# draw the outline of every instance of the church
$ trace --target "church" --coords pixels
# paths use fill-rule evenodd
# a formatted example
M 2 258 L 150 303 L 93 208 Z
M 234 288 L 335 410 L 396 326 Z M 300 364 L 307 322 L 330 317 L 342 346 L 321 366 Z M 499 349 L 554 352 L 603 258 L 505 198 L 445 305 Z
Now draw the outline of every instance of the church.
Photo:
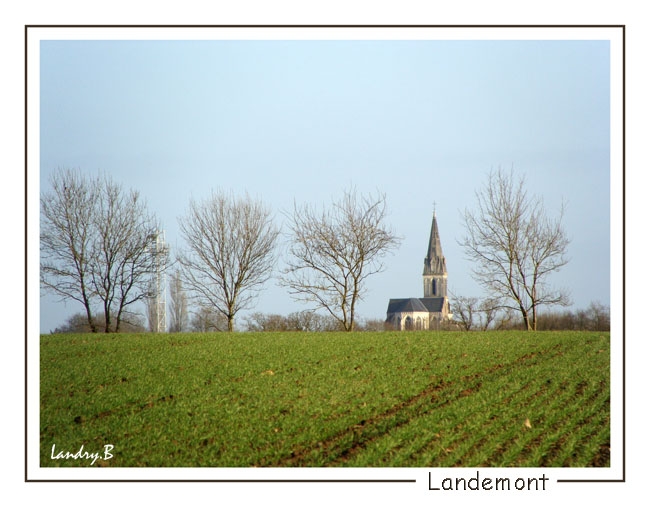
M 390 299 L 387 311 L 386 324 L 397 330 L 417 330 L 438 329 L 443 322 L 451 320 L 453 316 L 450 311 L 450 306 L 447 294 L 447 272 L 445 259 L 442 250 L 436 215 L 434 210 L 427 254 L 424 262 L 423 279 L 424 297 L 420 298 Z

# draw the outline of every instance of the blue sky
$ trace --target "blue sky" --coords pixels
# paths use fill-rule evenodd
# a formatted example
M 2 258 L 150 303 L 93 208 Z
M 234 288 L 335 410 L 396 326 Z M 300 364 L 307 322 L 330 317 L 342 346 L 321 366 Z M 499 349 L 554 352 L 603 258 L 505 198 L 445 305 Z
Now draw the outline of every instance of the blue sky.
M 279 41 L 41 41 L 40 51 L 40 185 L 45 191 L 52 171 L 66 166 L 95 174 L 100 169 L 128 187 L 139 190 L 163 224 L 171 248 L 183 247 L 176 218 L 185 213 L 190 197 L 201 199 L 217 188 L 262 198 L 275 212 L 278 222 L 294 202 L 327 203 L 352 184 L 364 192 L 385 192 L 390 212 L 389 223 L 403 239 L 400 249 L 386 259 L 386 271 L 369 279 L 369 294 L 358 310 L 364 318 L 384 318 L 389 298 L 422 296 L 421 276 L 434 202 L 452 291 L 464 295 L 483 295 L 470 275 L 471 268 L 458 244 L 463 235 L 461 211 L 475 204 L 474 191 L 483 184 L 490 169 L 504 167 L 526 176 L 529 190 L 543 197 L 549 212 L 554 215 L 563 199 L 568 203 L 564 223 L 570 239 L 569 263 L 555 278 L 555 283 L 569 289 L 576 308 L 585 308 L 592 300 L 610 304 L 610 51 L 609 41 Z M 286 314 L 306 307 L 294 301 L 272 279 L 252 310 Z M 82 307 L 73 302 L 62 304 L 45 294 L 41 298 L 41 332 L 49 332 Z

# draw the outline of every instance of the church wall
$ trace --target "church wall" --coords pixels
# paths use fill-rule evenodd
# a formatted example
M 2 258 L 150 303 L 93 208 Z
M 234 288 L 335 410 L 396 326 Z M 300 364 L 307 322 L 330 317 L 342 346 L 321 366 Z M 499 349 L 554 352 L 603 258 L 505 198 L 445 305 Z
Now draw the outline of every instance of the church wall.
M 429 330 L 429 312 L 405 312 L 403 313 L 396 313 L 391 315 L 387 320 L 393 325 L 396 330 Z

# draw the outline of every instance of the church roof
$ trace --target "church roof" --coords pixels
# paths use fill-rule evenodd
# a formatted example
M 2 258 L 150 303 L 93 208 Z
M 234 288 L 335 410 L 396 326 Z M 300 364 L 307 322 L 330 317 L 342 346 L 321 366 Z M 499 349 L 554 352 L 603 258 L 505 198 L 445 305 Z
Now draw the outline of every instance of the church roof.
M 424 304 L 417 298 L 408 298 L 404 299 L 391 299 L 386 313 L 416 312 L 428 312 L 428 311 Z
M 388 314 L 394 313 L 415 312 L 442 312 L 445 299 L 444 297 L 434 297 L 432 298 L 416 298 L 394 299 L 390 299 L 387 311 Z
M 425 298 L 420 298 L 419 301 L 426 307 L 427 311 L 432 312 L 442 312 L 443 310 L 445 299 L 444 297 L 429 297 Z

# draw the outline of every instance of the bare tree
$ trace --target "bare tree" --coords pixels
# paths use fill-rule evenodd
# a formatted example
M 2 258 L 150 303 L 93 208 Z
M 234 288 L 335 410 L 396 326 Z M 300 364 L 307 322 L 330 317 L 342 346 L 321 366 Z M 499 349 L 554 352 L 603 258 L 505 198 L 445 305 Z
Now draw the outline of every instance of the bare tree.
M 259 312 L 255 312 L 245 318 L 246 326 L 246 331 L 253 332 L 264 332 L 287 331 L 295 331 L 295 329 L 291 328 L 288 318 L 278 314 L 266 314 Z
M 60 170 L 51 177 L 51 191 L 43 194 L 40 200 L 40 250 L 41 254 L 40 273 L 41 284 L 45 290 L 58 295 L 63 300 L 74 300 L 80 302 L 84 307 L 87 323 L 92 333 L 97 331 L 92 309 L 92 301 L 94 294 L 92 287 L 93 232 L 96 210 L 96 189 L 88 179 L 83 177 L 77 170 Z
M 157 234 L 160 229 L 154 218 L 147 210 L 145 202 L 141 199 L 138 192 L 133 190 L 126 191 L 108 177 L 98 179 L 97 219 L 95 225 L 94 264 L 92 280 L 94 289 L 102 302 L 105 316 L 105 332 L 119 331 L 121 322 L 130 305 L 151 297 L 151 279 L 155 271 L 155 260 L 154 247 Z M 110 322 L 114 314 L 116 323 Z
M 304 311 L 294 312 L 286 316 L 275 314 L 265 314 L 260 312 L 256 312 L 246 317 L 246 330 L 251 332 L 287 331 L 298 332 L 316 332 L 337 331 L 341 329 L 339 322 L 330 315 L 322 315 L 305 309 Z
M 587 313 L 591 321 L 591 328 L 595 331 L 610 331 L 610 308 L 599 302 L 591 302 L 587 310 Z
M 329 314 L 325 315 L 308 310 L 303 310 L 290 313 L 286 318 L 289 328 L 297 331 L 318 332 L 340 331 L 341 327 L 340 322 Z
M 225 316 L 221 313 L 217 311 L 211 306 L 199 306 L 198 310 L 194 312 L 189 325 L 191 330 L 195 332 L 220 332 L 228 330 L 228 322 Z
M 60 295 L 64 299 L 75 299 L 84 305 L 90 329 L 94 332 L 98 330 L 91 311 L 95 301 L 99 301 L 103 308 L 105 332 L 117 332 L 131 305 L 149 296 L 149 281 L 153 272 L 154 260 L 150 248 L 158 227 L 153 216 L 148 213 L 145 204 L 135 191 L 126 192 L 108 177 L 86 177 L 74 170 L 59 170 L 51 179 L 52 191 L 41 196 L 41 283 L 45 289 Z
M 452 293 L 452 301 L 451 305 L 454 316 L 458 318 L 460 327 L 467 331 L 477 328 L 486 331 L 495 320 L 501 304 L 499 300 L 495 298 L 489 298 L 481 299 L 477 297 L 459 296 Z
M 461 326 L 464 330 L 468 331 L 472 329 L 475 323 L 475 318 L 478 311 L 479 299 L 475 297 L 471 297 L 452 295 L 452 302 L 451 307 L 454 316 L 458 318 Z
M 236 313 L 247 307 L 262 288 L 263 284 L 270 278 L 275 259 L 274 250 L 279 231 L 273 223 L 270 211 L 259 201 L 252 200 L 248 195 L 240 199 L 220 192 L 214 193 L 203 202 L 190 201 L 189 213 L 178 221 L 189 250 L 179 255 L 180 268 L 186 285 L 202 305 L 212 306 L 227 318 L 229 331 L 234 330 L 234 320 Z
M 295 299 L 314 304 L 316 309 L 324 309 L 339 321 L 344 330 L 351 332 L 354 328 L 356 303 L 364 297 L 366 278 L 383 270 L 382 260 L 385 254 L 399 245 L 399 238 L 385 225 L 386 213 L 386 200 L 384 195 L 359 196 L 354 188 L 346 191 L 341 199 L 334 202 L 331 208 L 320 211 L 309 205 L 299 206 L 294 203 L 293 214 L 289 216 L 289 259 L 280 282 L 289 288 L 291 294 Z
M 464 216 L 466 235 L 462 243 L 468 258 L 475 262 L 474 277 L 491 295 L 502 300 L 503 307 L 513 309 L 521 315 L 526 330 L 536 329 L 538 307 L 545 305 L 569 305 L 569 297 L 565 291 L 552 289 L 548 284 L 549 275 L 557 271 L 567 263 L 566 252 L 569 241 L 561 224 L 564 208 L 560 210 L 559 217 L 554 220 L 547 218 L 542 200 L 537 197 L 530 197 L 525 190 L 523 177 L 516 181 L 512 172 L 508 174 L 500 171 L 490 173 L 487 184 L 476 193 L 478 207 L 474 211 L 466 210 Z
M 515 324 L 515 322 L 521 322 L 518 316 L 516 311 L 511 308 L 507 307 L 503 307 L 495 320 L 494 329 L 497 330 L 520 329 L 521 324 Z
M 170 309 L 170 332 L 183 332 L 187 330 L 188 324 L 188 316 L 187 297 L 183 289 L 181 275 L 179 271 L 177 271 L 171 276 L 169 289 L 170 299 L 169 307 Z
M 499 311 L 501 307 L 501 303 L 499 298 L 489 297 L 482 300 L 479 305 L 479 310 L 481 313 L 481 329 L 484 331 L 488 329 L 491 325 L 497 319 Z
M 362 325 L 357 327 L 357 329 L 361 328 L 362 331 L 377 332 L 381 332 L 387 330 L 385 319 L 377 318 L 367 318 L 363 320 Z

